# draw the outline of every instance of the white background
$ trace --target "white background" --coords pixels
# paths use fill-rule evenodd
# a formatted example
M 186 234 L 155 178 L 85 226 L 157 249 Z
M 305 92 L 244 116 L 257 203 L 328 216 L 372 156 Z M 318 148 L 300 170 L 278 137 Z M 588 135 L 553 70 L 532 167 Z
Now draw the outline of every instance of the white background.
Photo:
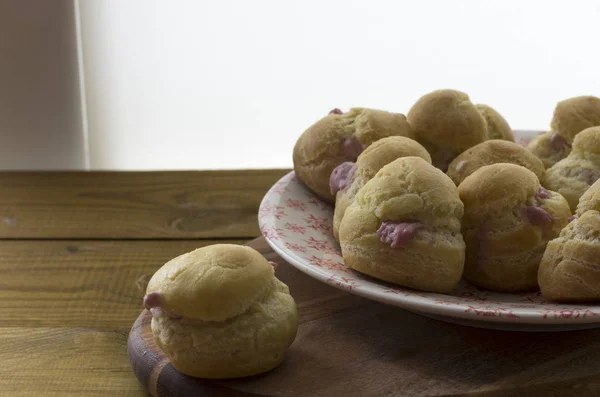
M 335 107 L 365 106 L 405 113 L 419 96 L 437 88 L 455 88 L 467 92 L 474 102 L 490 104 L 502 113 L 514 129 L 547 129 L 556 102 L 567 97 L 586 94 L 600 95 L 600 3 L 593 0 L 571 2 L 563 1 L 293 1 L 271 0 L 236 1 L 79 0 L 85 91 L 84 114 L 81 133 L 89 137 L 83 141 L 89 150 L 88 160 L 92 169 L 218 169 L 291 167 L 292 145 L 305 128 Z

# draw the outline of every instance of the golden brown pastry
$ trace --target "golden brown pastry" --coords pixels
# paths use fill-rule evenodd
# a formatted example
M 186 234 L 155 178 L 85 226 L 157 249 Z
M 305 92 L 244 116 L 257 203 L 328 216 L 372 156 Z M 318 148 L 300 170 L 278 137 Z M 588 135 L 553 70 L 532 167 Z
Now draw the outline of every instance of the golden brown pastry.
M 332 193 L 336 193 L 336 199 L 333 223 L 333 230 L 334 238 L 339 242 L 339 227 L 344 214 L 348 206 L 352 203 L 357 192 L 384 166 L 398 158 L 410 156 L 414 156 L 421 157 L 429 163 L 431 163 L 431 157 L 425 148 L 417 142 L 409 138 L 396 136 L 381 139 L 370 146 L 359 156 L 356 163 L 345 163 L 335 168 L 330 179 L 330 186 Z
M 527 149 L 529 150 L 541 160 L 546 168 L 549 168 L 561 160 L 568 156 L 571 151 L 571 146 L 567 144 L 565 140 L 560 137 L 555 131 L 548 131 L 537 136 L 527 145 Z
M 484 104 L 477 104 L 476 107 L 486 121 L 487 133 L 487 139 L 496 139 L 514 142 L 515 140 L 514 134 L 509 124 L 496 110 L 489 106 Z
M 387 136 L 405 136 L 410 138 L 414 136 L 405 116 L 398 113 L 392 113 L 380 110 L 361 108 L 353 108 L 348 112 L 344 113 L 338 109 L 331 110 L 330 114 L 318 121 L 306 130 L 296 142 L 293 153 L 294 169 L 297 177 L 314 193 L 322 199 L 333 204 L 335 197 L 330 191 L 329 181 L 332 171 L 339 165 L 347 161 L 354 162 L 362 151 L 372 143 Z
M 558 162 L 547 170 L 542 184 L 547 188 L 558 192 L 566 198 L 572 210 L 575 210 L 580 198 L 590 186 L 600 178 L 600 127 L 591 127 L 579 133 L 575 138 L 571 153 L 564 159 Z
M 376 278 L 403 286 L 427 291 L 450 292 L 460 280 L 463 270 L 465 246 L 460 231 L 460 222 L 463 212 L 463 206 L 458 196 L 456 187 L 445 174 L 420 157 L 402 157 L 386 165 L 358 191 L 354 201 L 347 209 L 340 226 L 339 235 L 343 259 L 348 267 Z
M 542 160 L 547 169 L 568 156 L 576 135 L 587 128 L 600 125 L 600 98 L 592 96 L 577 96 L 558 102 L 555 108 L 551 124 L 552 130 L 530 142 L 528 148 Z
M 492 139 L 479 144 L 467 150 L 454 159 L 450 164 L 448 168 L 447 175 L 458 185 L 468 176 L 478 169 L 484 166 L 499 163 L 510 163 L 522 166 L 534 172 L 539 179 L 543 177 L 545 169 L 543 163 L 530 151 L 515 143 L 503 140 Z
M 546 299 L 557 301 L 574 302 L 600 300 L 600 213 L 596 210 L 586 210 L 562 230 L 559 237 L 549 242 L 540 265 L 538 277 L 541 292 Z
M 600 98 L 593 96 L 577 96 L 561 101 L 556 105 L 551 123 L 552 128 L 561 138 L 565 140 L 568 145 L 572 144 L 577 134 L 590 127 L 596 126 L 600 126 Z
M 287 286 L 276 278 L 272 266 L 265 258 L 252 248 L 228 244 L 219 244 L 201 248 L 172 259 L 159 269 L 150 280 L 144 300 L 144 306 L 152 312 L 152 330 L 155 342 L 163 350 L 177 370 L 187 375 L 205 378 L 224 378 L 243 377 L 271 370 L 283 360 L 285 350 L 294 341 L 297 330 L 297 317 L 296 306 Z
M 581 215 L 585 212 L 589 210 L 593 210 L 600 211 L 600 180 L 597 180 L 581 197 L 578 204 L 576 212 L 577 215 Z
M 487 129 L 486 120 L 475 106 L 471 102 L 467 94 L 454 90 L 437 90 L 423 96 L 414 104 L 407 114 L 407 119 L 413 130 L 417 141 L 423 145 L 431 154 L 433 165 L 446 172 L 448 165 L 454 158 L 467 149 L 480 143 L 487 139 Z
M 458 190 L 465 207 L 465 212 L 462 223 L 462 231 L 467 246 L 464 276 L 469 281 L 479 287 L 502 292 L 515 292 L 537 289 L 537 271 L 547 242 L 557 236 L 562 228 L 567 224 L 571 213 L 567 202 L 560 194 L 546 190 L 541 186 L 537 177 L 532 171 L 515 164 L 500 163 L 482 167 L 470 175 L 459 185 Z
M 584 193 L 579 202 L 576 213 L 571 219 L 571 223 L 562 230 L 559 237 L 549 242 L 541 262 L 538 274 L 538 280 L 543 296 L 549 300 L 562 301 L 587 301 L 600 300 L 600 180 L 598 180 Z

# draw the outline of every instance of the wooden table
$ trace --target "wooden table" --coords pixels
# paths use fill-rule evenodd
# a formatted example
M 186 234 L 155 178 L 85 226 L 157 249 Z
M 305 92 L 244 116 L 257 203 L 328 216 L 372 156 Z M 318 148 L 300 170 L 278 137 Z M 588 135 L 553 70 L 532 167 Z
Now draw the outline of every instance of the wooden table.
M 0 333 L 0 396 L 148 396 L 132 373 L 127 356 L 127 334 L 142 308 L 140 285 L 169 259 L 198 247 L 219 242 L 243 243 L 258 236 L 257 209 L 267 189 L 287 170 L 264 171 L 182 172 L 54 172 L 0 173 Z
M 245 243 L 259 234 L 256 216 L 259 203 L 267 189 L 287 171 L 267 171 L 108 173 L 0 173 L 0 363 L 0 396 L 144 396 L 149 395 L 133 374 L 127 356 L 127 339 L 130 328 L 142 310 L 143 287 L 152 273 L 170 259 L 198 247 L 219 242 Z M 377 395 L 498 397 L 513 396 L 600 396 L 600 330 L 538 334 L 501 332 L 458 326 L 432 320 L 396 308 L 354 296 L 316 281 L 285 264 L 280 264 L 277 273 L 288 284 L 299 306 L 300 332 L 285 362 L 277 370 L 261 378 L 231 382 L 227 385 L 256 395 L 299 396 L 354 396 Z M 276 258 L 263 241 L 257 239 L 253 245 L 272 260 Z

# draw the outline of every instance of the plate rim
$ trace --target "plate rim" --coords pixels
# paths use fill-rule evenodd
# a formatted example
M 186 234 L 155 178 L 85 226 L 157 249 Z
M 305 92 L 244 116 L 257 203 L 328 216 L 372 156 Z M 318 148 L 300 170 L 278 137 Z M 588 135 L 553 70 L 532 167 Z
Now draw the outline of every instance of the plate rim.
M 441 317 L 456 318 L 479 322 L 502 324 L 541 325 L 556 325 L 573 326 L 577 324 L 600 324 L 600 315 L 575 317 L 549 316 L 545 318 L 540 314 L 536 314 L 529 312 L 523 312 L 524 308 L 516 308 L 512 309 L 519 317 L 474 315 L 464 311 L 463 304 L 443 306 L 432 302 L 430 297 L 406 296 L 399 294 L 393 294 L 394 298 L 389 298 L 379 293 L 359 288 L 351 289 L 330 280 L 330 276 L 336 276 L 321 269 L 306 263 L 304 259 L 300 258 L 281 243 L 269 237 L 265 231 L 269 226 L 269 216 L 261 216 L 262 210 L 269 202 L 281 202 L 282 196 L 278 188 L 295 183 L 301 184 L 302 189 L 310 192 L 295 176 L 293 169 L 276 181 L 263 197 L 259 206 L 258 217 L 259 228 L 269 246 L 288 263 L 309 276 L 332 287 L 367 299 L 402 308 L 409 311 L 426 313 Z M 410 289 L 399 285 L 393 286 L 401 291 L 430 294 L 434 293 Z M 562 304 L 566 307 L 571 307 L 575 310 L 584 308 L 589 309 L 591 305 L 575 304 Z M 435 293 L 435 295 L 446 296 L 453 296 L 445 294 Z M 380 280 L 373 279 L 369 281 L 376 283 Z M 318 200 L 323 201 L 315 196 Z

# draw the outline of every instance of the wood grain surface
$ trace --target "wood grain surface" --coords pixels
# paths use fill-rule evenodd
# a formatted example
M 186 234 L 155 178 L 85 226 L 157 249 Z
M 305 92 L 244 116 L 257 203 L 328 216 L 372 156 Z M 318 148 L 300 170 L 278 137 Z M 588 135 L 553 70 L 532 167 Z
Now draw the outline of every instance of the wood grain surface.
M 277 276 L 288 285 L 298 305 L 300 320 L 299 333 L 283 364 L 268 374 L 236 380 L 220 381 L 199 380 L 179 374 L 154 344 L 149 326 L 151 316 L 144 310 L 134 325 L 129 337 L 129 354 L 137 376 L 153 395 L 162 397 L 213 396 L 412 396 L 575 396 L 600 395 L 600 330 L 553 333 L 504 332 L 459 326 L 425 318 L 394 307 L 374 302 L 334 289 L 311 278 L 272 255 L 261 238 L 249 243 L 280 263 L 276 271 Z
M 268 188 L 287 170 L 214 172 L 30 172 L 0 173 L 0 363 L 0 397 L 59 396 L 148 396 L 147 382 L 137 381 L 127 356 L 127 339 L 132 326 L 142 311 L 141 301 L 148 278 L 169 259 L 204 245 L 222 242 L 241 243 L 257 235 L 257 207 Z M 245 379 L 217 382 L 199 381 L 206 396 L 336 396 L 401 395 L 414 396 L 600 396 L 600 330 L 547 334 L 524 334 L 474 329 L 442 323 L 357 297 L 315 281 L 287 264 L 280 264 L 276 275 L 289 284 L 300 313 L 300 331 L 283 364 L 269 374 Z M 279 260 L 261 238 L 251 243 L 271 260 Z M 163 379 L 177 380 L 177 373 L 161 370 Z
M 290 170 L 251 170 L 247 171 L 129 172 L 0 172 L 0 238 L 130 239 L 161 238 L 244 238 L 249 239 L 260 235 L 256 219 L 259 204 L 269 187 Z

